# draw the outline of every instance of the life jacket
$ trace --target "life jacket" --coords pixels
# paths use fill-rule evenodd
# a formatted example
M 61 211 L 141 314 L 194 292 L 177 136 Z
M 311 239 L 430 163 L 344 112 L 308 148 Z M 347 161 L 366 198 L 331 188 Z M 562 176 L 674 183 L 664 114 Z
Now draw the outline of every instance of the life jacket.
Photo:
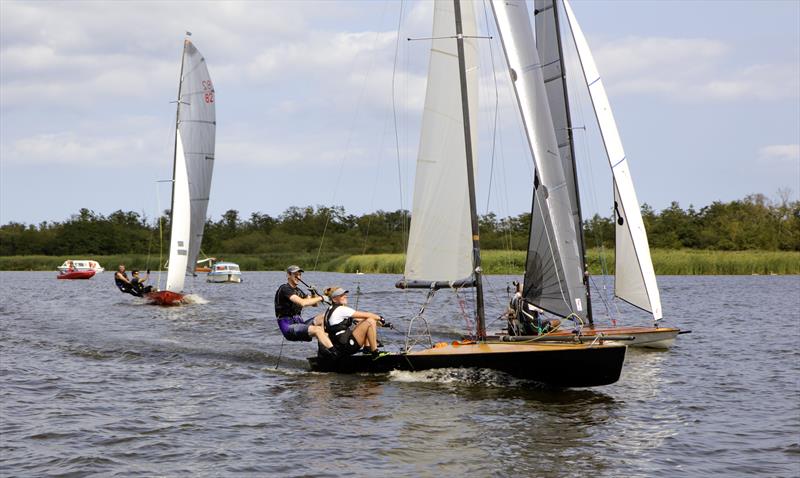
M 304 299 L 307 295 L 297 287 L 293 287 L 288 283 L 280 286 L 276 292 L 274 301 L 276 318 L 299 316 L 303 307 L 294 303 L 289 299 L 293 293 Z
M 353 322 L 352 317 L 348 317 L 336 324 L 331 325 L 330 319 L 333 313 L 342 304 L 334 304 L 324 313 L 324 329 L 336 349 L 346 347 L 351 347 L 354 345 L 349 343 L 352 335 L 350 328 Z
M 118 277 L 117 274 L 120 272 L 116 272 L 114 275 L 115 286 L 116 285 L 122 293 L 131 293 L 131 285 Z M 128 278 L 127 273 L 123 272 L 122 274 L 127 280 Z
M 144 293 L 148 292 L 145 287 L 140 278 L 133 277 L 131 280 L 131 289 L 130 293 L 138 297 L 143 297 Z

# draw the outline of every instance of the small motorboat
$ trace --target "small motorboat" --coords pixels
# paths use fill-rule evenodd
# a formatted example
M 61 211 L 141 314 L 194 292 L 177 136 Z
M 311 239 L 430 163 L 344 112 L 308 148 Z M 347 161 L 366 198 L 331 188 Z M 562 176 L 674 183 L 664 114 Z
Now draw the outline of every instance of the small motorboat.
M 104 271 L 104 269 L 98 262 L 91 260 L 67 260 L 56 269 L 63 273 L 75 271 L 92 271 L 95 273 L 100 273 Z
M 231 262 L 218 262 L 213 265 L 212 269 L 207 276 L 207 282 L 218 283 L 226 283 L 224 282 L 238 283 L 242 282 L 241 273 L 239 265 Z
M 76 270 L 71 271 L 65 271 L 60 273 L 57 277 L 57 279 L 90 279 L 97 273 L 93 270 L 82 270 L 84 271 Z

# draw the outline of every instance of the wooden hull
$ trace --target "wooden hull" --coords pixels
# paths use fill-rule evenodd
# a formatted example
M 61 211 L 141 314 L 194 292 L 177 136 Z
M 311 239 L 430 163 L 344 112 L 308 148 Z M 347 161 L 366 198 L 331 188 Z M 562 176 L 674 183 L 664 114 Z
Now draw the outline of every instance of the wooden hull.
M 581 331 L 581 335 L 585 337 L 594 337 L 599 334 L 610 336 L 629 336 L 633 338 L 624 342 L 629 346 L 667 349 L 672 346 L 676 337 L 681 332 L 678 328 L 655 327 L 584 327 Z M 550 337 L 564 337 L 573 335 L 571 331 L 565 330 L 558 330 L 547 335 Z
M 518 378 L 531 380 L 555 387 L 587 387 L 611 384 L 619 379 L 626 351 L 626 345 L 612 344 L 596 345 L 549 343 L 476 343 L 478 344 L 450 345 L 402 354 L 392 354 L 374 359 L 368 355 L 355 355 L 331 361 L 315 357 L 309 358 L 312 370 L 323 372 L 354 373 L 383 373 L 395 370 L 416 371 L 443 368 L 486 368 L 504 372 Z
M 150 302 L 151 304 L 163 306 L 173 306 L 182 304 L 184 295 L 166 290 L 164 291 L 158 291 L 149 293 L 145 296 Z
M 84 271 L 78 271 L 66 272 L 58 275 L 56 279 L 67 279 L 71 280 L 80 279 L 88 279 L 92 278 L 95 274 L 95 270 L 88 270 Z

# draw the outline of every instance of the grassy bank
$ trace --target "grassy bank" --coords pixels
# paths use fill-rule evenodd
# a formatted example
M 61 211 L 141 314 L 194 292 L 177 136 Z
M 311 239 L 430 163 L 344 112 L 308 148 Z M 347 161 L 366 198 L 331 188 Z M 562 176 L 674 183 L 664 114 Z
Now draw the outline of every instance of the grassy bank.
M 739 275 L 762 274 L 800 274 L 800 252 L 758 251 L 655 250 L 651 251 L 656 272 L 660 275 Z M 324 271 L 402 274 L 404 265 L 404 254 L 375 254 L 347 256 L 324 255 L 319 259 L 316 269 Z M 240 254 L 224 255 L 220 258 L 238 263 L 244 271 L 267 270 L 283 270 L 288 264 L 299 264 L 312 271 L 316 258 L 315 254 L 302 253 L 298 254 L 278 253 L 254 255 Z M 523 251 L 495 251 L 483 251 L 483 268 L 489 274 L 522 274 L 527 253 Z M 0 256 L 0 270 L 19 270 L 54 271 L 68 257 L 40 256 Z M 118 264 L 125 263 L 128 269 L 158 269 L 158 257 L 142 255 L 112 255 L 108 256 L 76 255 L 72 259 L 90 258 L 99 262 L 108 270 L 114 270 Z M 590 273 L 597 274 L 602 272 L 600 250 L 589 250 Z M 614 273 L 614 250 L 605 250 L 605 262 L 608 273 Z
M 800 252 L 766 251 L 716 251 L 694 250 L 669 250 L 653 249 L 652 256 L 655 270 L 658 275 L 703 275 L 800 274 Z M 404 256 L 399 254 L 351 256 L 334 270 L 342 272 L 353 272 L 358 271 L 371 273 L 402 273 Z M 526 251 L 487 251 L 482 254 L 484 270 L 489 274 L 523 274 L 526 255 Z M 606 272 L 613 275 L 615 263 L 614 250 L 605 250 L 602 255 L 599 249 L 588 250 L 589 269 L 592 274 L 601 274 L 605 265 Z

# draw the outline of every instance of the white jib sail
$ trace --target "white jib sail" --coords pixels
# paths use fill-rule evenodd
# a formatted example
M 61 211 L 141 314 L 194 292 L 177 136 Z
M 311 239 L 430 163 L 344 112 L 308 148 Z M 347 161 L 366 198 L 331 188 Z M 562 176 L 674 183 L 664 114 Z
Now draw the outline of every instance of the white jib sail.
M 650 251 L 638 201 L 630 174 L 628 164 L 606 92 L 585 38 L 576 20 L 568 0 L 564 0 L 565 9 L 584 75 L 589 91 L 614 178 L 617 226 L 616 231 L 616 266 L 615 295 L 628 302 L 652 313 L 655 320 L 662 319 L 661 302 L 651 258 Z
M 416 171 L 409 241 L 404 274 L 406 280 L 437 281 L 454 281 L 472 277 L 472 246 L 463 116 L 455 26 L 454 5 L 452 0 L 437 0 L 434 5 L 433 29 L 427 88 Z M 464 38 L 464 47 L 473 152 L 477 150 L 478 76 L 478 52 L 475 38 Z M 474 37 L 476 33 L 474 7 L 471 1 L 462 3 L 462 27 L 464 37 Z M 477 173 L 477 160 L 473 170 Z
M 550 215 L 540 222 L 545 226 L 553 229 L 546 234 L 549 240 L 543 255 L 549 255 L 551 263 L 556 264 L 558 272 L 557 285 L 561 302 L 568 307 L 565 312 L 580 313 L 585 311 L 585 293 L 581 255 L 577 238 L 579 234 L 572 219 L 572 208 L 546 92 L 539 55 L 536 48 L 526 3 L 522 0 L 492 0 L 492 6 L 508 64 L 529 144 L 543 193 L 535 196 L 545 204 L 534 205 L 533 214 Z M 554 306 L 548 309 L 568 315 Z
M 175 172 L 173 182 L 173 201 L 172 205 L 169 265 L 166 287 L 167 290 L 178 293 L 182 292 L 186 273 L 190 235 L 190 223 L 191 219 L 189 183 L 183 145 L 180 130 L 176 132 Z

